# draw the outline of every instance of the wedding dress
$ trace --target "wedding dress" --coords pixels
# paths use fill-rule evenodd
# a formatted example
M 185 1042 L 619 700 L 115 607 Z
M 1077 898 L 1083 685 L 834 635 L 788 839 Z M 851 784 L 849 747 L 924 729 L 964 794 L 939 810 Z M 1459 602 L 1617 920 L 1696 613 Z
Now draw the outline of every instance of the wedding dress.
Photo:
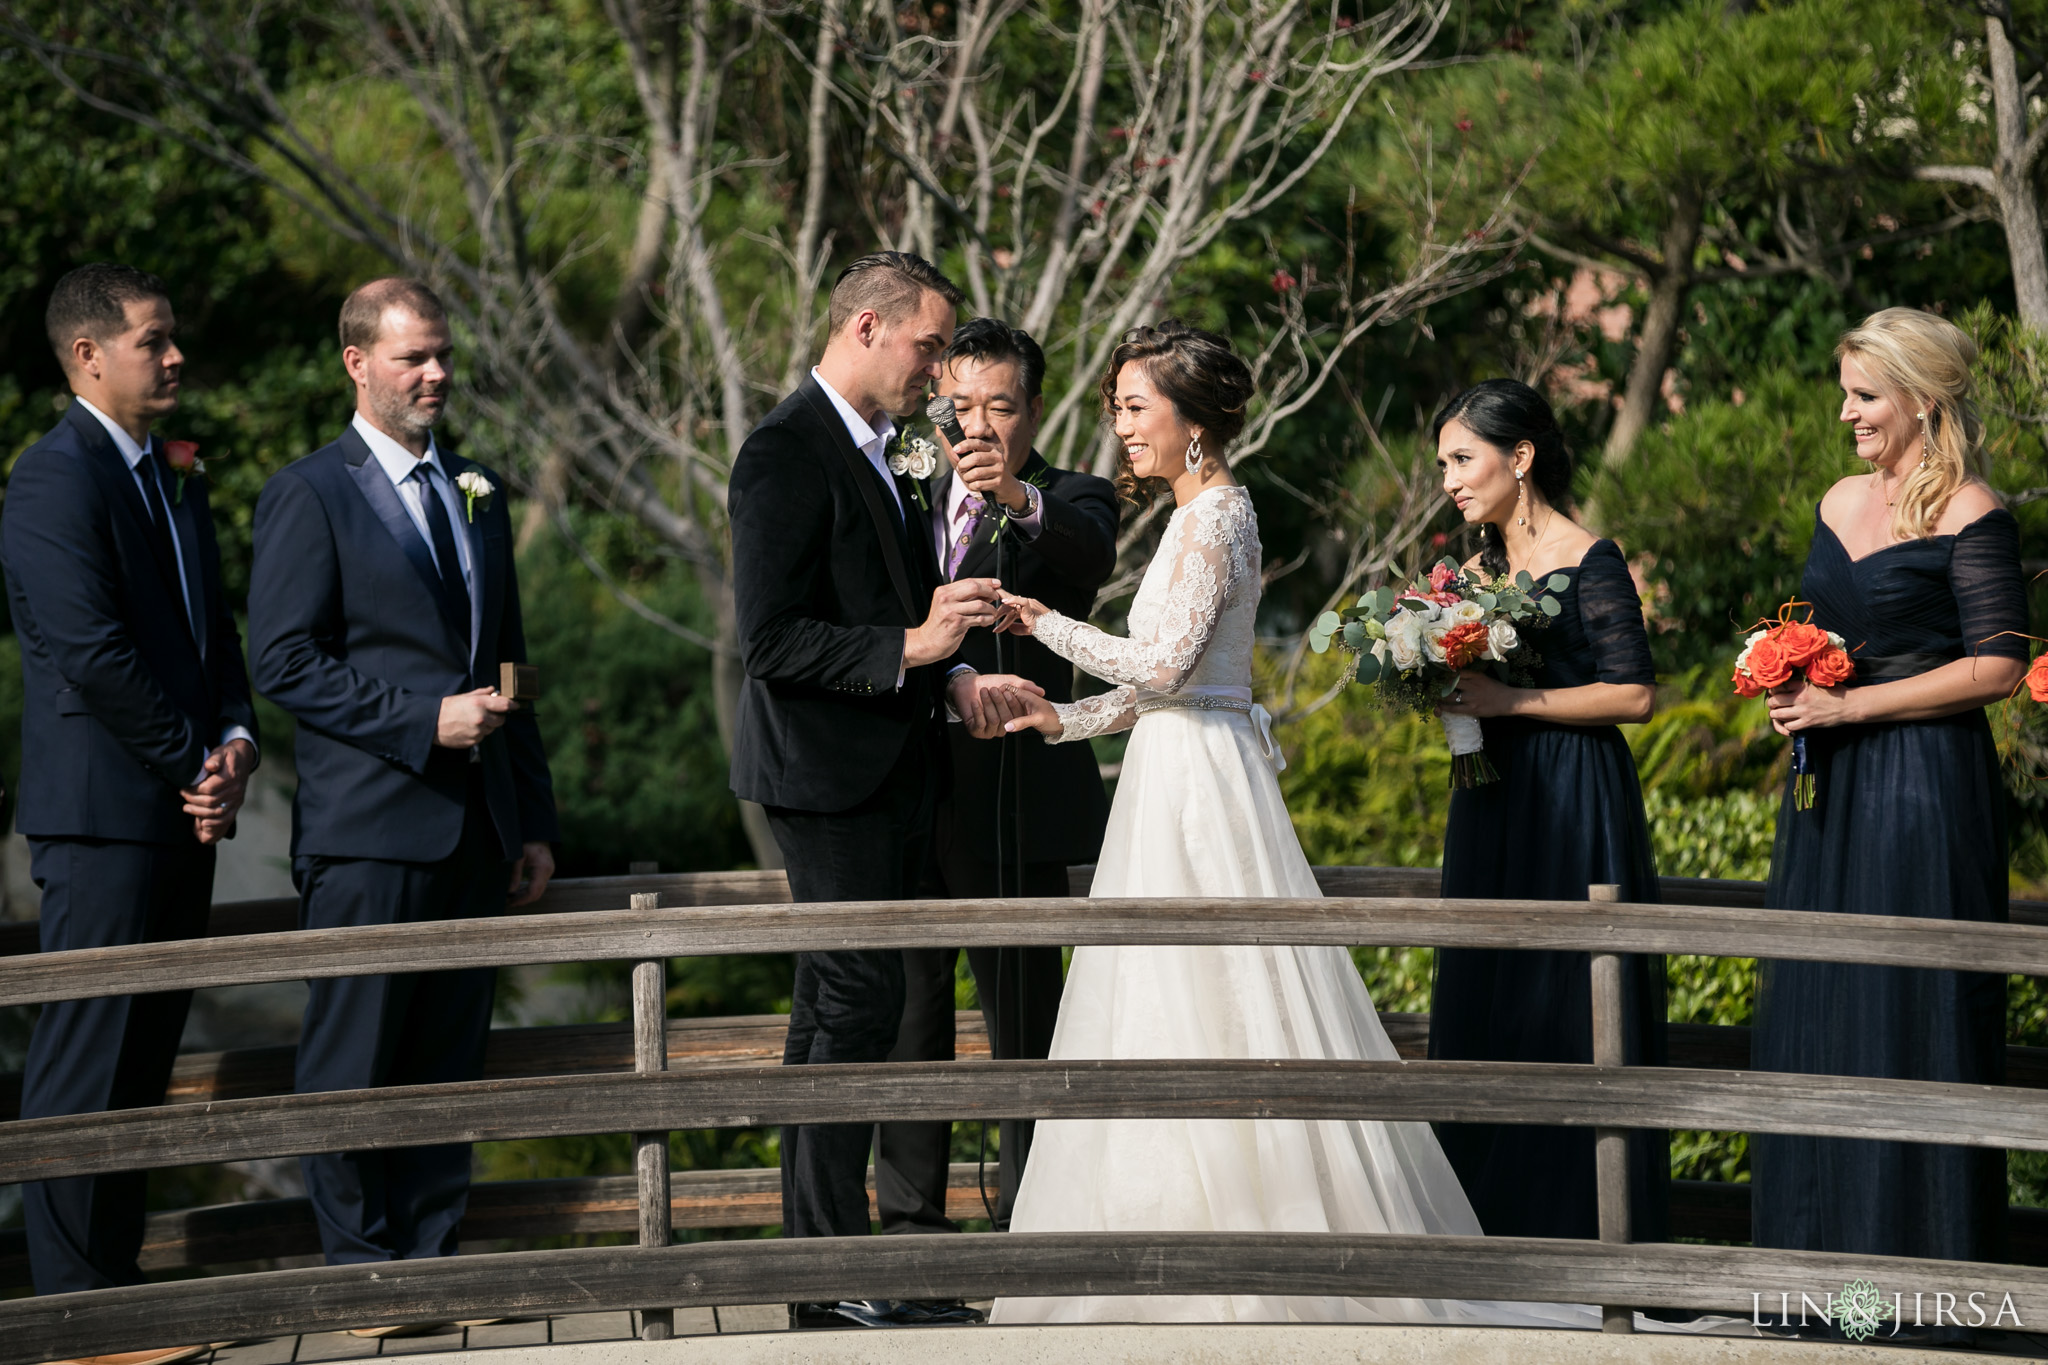
M 1128 639 L 1051 612 L 1037 620 L 1035 637 L 1115 690 L 1059 708 L 1064 743 L 1133 727 L 1092 888 L 1095 897 L 1319 897 L 1274 777 L 1280 761 L 1264 711 L 1251 705 L 1250 678 L 1262 561 L 1255 514 L 1245 489 L 1219 485 L 1174 511 L 1130 610 Z M 1481 1234 L 1478 1220 L 1427 1124 L 1366 1121 L 1094 1119 L 1040 1121 L 1011 1222 L 1013 1232 L 1123 1231 Z M 1085 946 L 1075 949 L 1051 1048 L 1053 1059 L 1295 1058 L 1392 1061 L 1398 1058 L 1349 953 L 1338 947 Z M 1000 1298 L 990 1318 L 999 1323 L 1226 1321 L 1477 1323 L 1598 1328 L 1599 1312 L 1587 1305 L 1271 1296 Z

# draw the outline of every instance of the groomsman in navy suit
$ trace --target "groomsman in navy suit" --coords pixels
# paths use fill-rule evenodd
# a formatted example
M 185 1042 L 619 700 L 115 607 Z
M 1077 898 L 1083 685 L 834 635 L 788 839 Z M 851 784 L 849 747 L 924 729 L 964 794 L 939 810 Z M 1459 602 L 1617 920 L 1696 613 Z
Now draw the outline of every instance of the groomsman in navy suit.
M 204 480 L 173 471 L 151 427 L 177 410 L 182 361 L 166 287 L 157 277 L 123 265 L 94 263 L 60 279 L 45 314 L 49 336 L 75 397 L 55 428 L 23 454 L 8 481 L 0 541 L 24 681 L 23 754 L 17 825 L 30 842 L 32 875 L 42 891 L 40 934 L 44 952 L 193 938 L 205 933 L 218 841 L 230 835 L 258 756 L 248 680 L 238 630 L 222 596 L 219 559 Z M 26 1059 L 21 1114 L 27 1119 L 161 1104 L 189 1005 L 189 991 L 51 1003 L 40 1014 Z M 35 1289 L 44 1295 L 144 1282 L 136 1262 L 143 1234 L 145 1175 L 136 1172 L 31 1183 L 23 1193 Z M 181 1354 L 168 1349 L 137 1356 L 154 1362 Z
M 552 873 L 557 812 L 535 716 L 494 690 L 501 662 L 527 660 L 502 479 L 440 448 L 431 434 L 452 389 L 453 342 L 442 304 L 422 282 L 390 277 L 361 286 L 342 306 L 343 362 L 357 390 L 357 413 L 338 439 L 271 478 L 257 504 L 249 622 L 256 685 L 297 720 L 293 858 L 306 929 L 490 916 L 538 900 Z M 496 973 L 473 969 L 313 981 L 296 1060 L 299 1093 L 471 1080 L 480 1076 Z M 469 1187 L 468 1144 L 307 1156 L 302 1165 L 329 1263 L 352 1263 L 453 1254 Z

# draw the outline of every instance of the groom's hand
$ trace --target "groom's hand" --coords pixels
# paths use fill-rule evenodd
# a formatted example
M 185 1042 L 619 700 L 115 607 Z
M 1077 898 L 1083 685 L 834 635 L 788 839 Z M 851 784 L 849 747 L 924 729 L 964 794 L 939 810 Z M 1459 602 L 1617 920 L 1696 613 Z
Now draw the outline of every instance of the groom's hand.
M 988 675 L 964 672 L 953 677 L 949 685 L 953 707 L 972 737 L 979 739 L 995 738 L 1003 734 L 1006 722 L 1019 714 L 1015 707 L 1004 705 L 1005 698 L 1020 693 L 1042 698 L 1043 689 L 1028 679 L 1015 675 Z
M 444 698 L 441 702 L 435 742 L 438 746 L 454 749 L 468 749 L 502 726 L 517 703 L 500 695 L 493 688 L 482 688 L 471 692 Z
M 997 615 L 996 602 L 1000 585 L 998 580 L 989 578 L 959 579 L 939 587 L 933 593 L 929 615 L 922 625 L 906 630 L 903 665 L 906 669 L 944 660 L 955 652 L 969 629 L 993 624 Z

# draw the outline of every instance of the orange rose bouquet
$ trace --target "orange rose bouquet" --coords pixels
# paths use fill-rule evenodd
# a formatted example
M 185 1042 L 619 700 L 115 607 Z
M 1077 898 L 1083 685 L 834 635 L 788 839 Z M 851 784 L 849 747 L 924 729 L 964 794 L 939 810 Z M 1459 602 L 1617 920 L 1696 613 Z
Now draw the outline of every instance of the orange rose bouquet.
M 1854 676 L 1855 668 L 1843 637 L 1811 624 L 1811 607 L 1795 600 L 1782 605 L 1776 622 L 1760 622 L 1736 659 L 1732 683 L 1738 695 L 1752 698 L 1788 685 L 1801 676 L 1817 687 L 1837 686 Z M 1803 733 L 1793 735 L 1794 796 L 1797 809 L 1811 809 L 1815 798 L 1815 781 Z M 1808 607 L 1807 617 L 1799 620 L 1795 614 L 1800 607 Z

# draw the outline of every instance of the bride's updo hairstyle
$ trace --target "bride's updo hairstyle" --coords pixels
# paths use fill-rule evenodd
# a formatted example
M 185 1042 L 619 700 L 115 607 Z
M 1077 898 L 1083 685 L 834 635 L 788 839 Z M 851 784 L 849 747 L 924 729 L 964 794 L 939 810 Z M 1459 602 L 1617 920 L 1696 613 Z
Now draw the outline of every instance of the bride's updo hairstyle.
M 1972 479 L 1989 485 L 1990 463 L 1982 444 L 1983 425 L 1972 400 L 1972 366 L 1979 352 L 1974 340 L 1952 323 L 1919 309 L 1897 307 L 1880 310 L 1843 335 L 1835 350 L 1836 361 L 1852 356 L 1885 395 L 1921 417 L 1924 452 L 1919 466 L 1906 478 L 1893 502 L 1891 534 L 1895 541 L 1930 537 L 1953 495 Z
M 1139 363 L 1155 388 L 1169 399 L 1180 421 L 1200 428 L 1206 457 L 1221 460 L 1228 445 L 1241 434 L 1256 384 L 1250 369 L 1225 338 L 1171 318 L 1154 327 L 1139 327 L 1126 332 L 1111 357 L 1100 384 L 1105 414 L 1113 412 L 1119 376 L 1126 364 Z M 1169 487 L 1164 479 L 1139 479 L 1127 456 L 1121 456 L 1115 485 L 1123 501 L 1141 508 Z
M 1520 381 L 1505 378 L 1481 381 L 1452 398 L 1435 417 L 1430 432 L 1430 448 L 1436 449 L 1444 426 L 1455 419 L 1509 459 L 1517 445 L 1527 440 L 1535 450 L 1527 480 L 1551 507 L 1562 509 L 1570 497 L 1573 463 L 1553 410 L 1541 393 Z M 1505 574 L 1510 566 L 1500 529 L 1489 523 L 1482 524 L 1480 566 L 1489 575 Z

